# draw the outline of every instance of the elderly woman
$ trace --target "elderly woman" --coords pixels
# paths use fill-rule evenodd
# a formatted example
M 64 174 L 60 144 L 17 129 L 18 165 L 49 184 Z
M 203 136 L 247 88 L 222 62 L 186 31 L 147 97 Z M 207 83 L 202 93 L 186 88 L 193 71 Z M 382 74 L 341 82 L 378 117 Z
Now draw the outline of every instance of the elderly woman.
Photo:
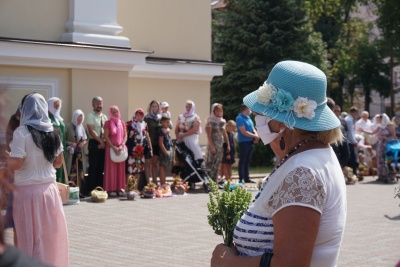
M 183 141 L 188 148 L 193 152 L 194 158 L 199 166 L 203 166 L 204 168 L 203 161 L 204 161 L 200 145 L 198 140 L 198 136 L 201 132 L 200 122 L 200 118 L 195 112 L 195 104 L 192 100 L 187 100 L 185 106 L 184 113 L 179 116 L 176 125 L 175 130 L 175 134 L 178 141 Z
M 211 108 L 211 112 L 210 116 L 207 120 L 205 129 L 207 134 L 208 143 L 206 157 L 206 165 L 209 170 L 210 168 L 210 176 L 213 181 L 217 182 L 218 178 L 218 174 L 223 155 L 223 148 L 224 140 L 227 145 L 227 152 L 230 153 L 230 146 L 227 134 L 225 127 L 227 122 L 223 118 L 223 108 L 222 104 L 214 103 Z
M 211 266 L 327 266 L 336 266 L 346 218 L 346 188 L 340 165 L 330 144 L 342 140 L 340 122 L 326 104 L 326 77 L 322 71 L 309 64 L 295 61 L 283 61 L 274 66 L 266 82 L 256 91 L 246 96 L 244 102 L 256 115 L 256 126 L 259 135 L 264 144 L 269 144 L 279 160 L 270 175 L 263 182 L 261 189 L 247 211 L 237 223 L 233 236 L 235 248 L 219 245 L 215 248 L 211 261 Z
M 127 138 L 127 134 L 125 124 L 120 118 L 120 112 L 117 106 L 114 105 L 109 108 L 109 120 L 105 122 L 104 127 L 104 136 L 106 145 L 105 148 L 104 177 L 104 189 L 111 194 L 109 195 L 113 197 L 118 196 L 125 196 L 124 190 L 126 186 L 125 165 L 125 160 L 121 162 L 114 162 L 111 158 L 111 149 L 117 156 L 125 149 L 125 145 Z
M 86 169 L 86 157 L 84 151 L 84 147 L 87 143 L 87 134 L 85 128 L 83 124 L 84 120 L 84 114 L 82 110 L 78 109 L 79 110 L 74 111 L 72 118 L 72 122 L 68 125 L 66 133 L 66 141 L 67 149 L 69 152 L 66 158 L 66 164 L 68 173 L 70 180 L 74 182 L 78 185 L 78 179 L 83 179 Z
M 48 116 L 48 106 L 44 98 L 40 94 L 34 93 L 24 97 L 21 104 L 21 114 L 20 127 L 15 130 L 10 146 L 11 150 L 8 161 L 8 166 L 15 171 L 14 178 L 15 185 L 13 213 L 19 248 L 29 255 L 51 266 L 69 266 L 67 228 L 59 191 L 56 184 L 56 169 L 62 165 L 62 155 L 63 147 L 58 131 L 54 128 Z

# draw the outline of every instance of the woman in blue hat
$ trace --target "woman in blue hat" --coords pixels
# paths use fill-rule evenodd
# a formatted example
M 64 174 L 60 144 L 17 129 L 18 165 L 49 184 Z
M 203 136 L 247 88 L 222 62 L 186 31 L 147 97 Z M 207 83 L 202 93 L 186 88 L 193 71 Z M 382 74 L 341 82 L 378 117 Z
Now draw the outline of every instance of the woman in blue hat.
M 323 267 L 336 266 L 346 219 L 346 186 L 340 165 L 330 145 L 342 141 L 342 134 L 340 128 L 340 121 L 326 104 L 326 76 L 317 68 L 306 63 L 294 61 L 284 61 L 275 65 L 265 83 L 258 89 L 244 98 L 244 102 L 255 114 L 257 132 L 264 144 L 269 144 L 279 160 L 270 175 L 264 180 L 260 191 L 237 224 L 234 233 L 235 248 L 218 245 L 214 250 L 211 262 L 211 266 L 325 266 Z

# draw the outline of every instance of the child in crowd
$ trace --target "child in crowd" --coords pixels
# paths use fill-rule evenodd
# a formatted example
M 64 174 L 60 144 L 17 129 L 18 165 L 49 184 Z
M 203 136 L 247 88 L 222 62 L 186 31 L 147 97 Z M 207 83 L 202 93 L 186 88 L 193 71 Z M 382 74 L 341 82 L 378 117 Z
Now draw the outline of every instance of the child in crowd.
M 227 151 L 227 147 L 228 147 L 226 143 L 223 144 L 223 157 L 221 163 L 221 179 L 223 176 L 227 180 L 231 180 L 232 178 L 232 164 L 235 163 L 235 152 L 234 135 L 236 127 L 236 125 L 235 121 L 231 120 L 229 120 L 226 125 L 226 130 L 228 137 L 230 149 L 230 150 L 229 154 Z
M 168 102 L 163 102 L 160 104 L 161 110 L 161 115 L 170 118 L 169 130 L 170 129 L 174 128 L 173 127 L 173 125 L 171 119 L 171 114 L 169 110 L 168 112 L 169 106 Z
M 161 126 L 159 132 L 159 138 L 160 156 L 160 160 L 159 164 L 160 164 L 159 170 L 160 184 L 161 186 L 165 184 L 166 180 L 166 172 L 167 168 L 171 165 L 171 138 L 169 134 L 170 120 L 170 118 L 165 114 L 164 113 L 161 119 Z

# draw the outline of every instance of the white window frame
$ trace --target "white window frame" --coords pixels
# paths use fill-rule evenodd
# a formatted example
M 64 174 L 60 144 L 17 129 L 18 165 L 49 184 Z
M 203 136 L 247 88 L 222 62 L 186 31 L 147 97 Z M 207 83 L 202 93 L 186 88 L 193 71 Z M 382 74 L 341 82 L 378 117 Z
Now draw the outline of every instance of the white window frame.
M 60 83 L 58 78 L 46 77 L 28 77 L 6 76 L 0 76 L 0 88 L 3 88 L 7 90 L 28 90 L 30 91 L 43 90 L 47 91 L 48 98 L 53 97 L 59 97 L 60 91 Z

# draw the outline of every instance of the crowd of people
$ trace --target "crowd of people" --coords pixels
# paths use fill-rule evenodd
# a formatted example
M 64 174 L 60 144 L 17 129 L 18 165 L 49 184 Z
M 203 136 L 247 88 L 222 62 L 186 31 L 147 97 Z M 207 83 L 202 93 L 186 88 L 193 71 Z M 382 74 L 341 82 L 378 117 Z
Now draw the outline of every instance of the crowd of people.
M 108 114 L 103 114 L 103 99 L 98 96 L 92 99 L 92 111 L 85 115 L 79 108 L 73 112 L 71 122 L 66 124 L 60 114 L 63 100 L 55 97 L 45 100 L 43 96 L 37 93 L 30 93 L 23 98 L 16 112 L 10 119 L 7 128 L 7 165 L 15 188 L 9 195 L 6 227 L 14 227 L 15 244 L 24 252 L 36 259 L 52 266 L 69 266 L 67 228 L 59 191 L 55 182 L 68 183 L 73 186 L 79 186 L 82 197 L 87 196 L 98 186 L 102 187 L 112 196 L 124 196 L 128 178 L 133 176 L 135 180 L 135 189 L 138 189 L 139 179 L 144 176 L 146 183 L 151 181 L 161 186 L 166 183 L 166 177 L 173 161 L 171 131 L 173 127 L 168 103 L 154 100 L 149 103 L 146 116 L 143 108 L 136 109 L 131 119 L 126 122 L 122 121 L 119 108 L 115 105 L 108 107 Z M 183 113 L 178 116 L 174 131 L 177 142 L 183 142 L 192 152 L 195 160 L 201 168 L 208 171 L 213 180 L 217 181 L 221 166 L 228 179 L 232 176 L 231 165 L 235 158 L 233 139 L 236 124 L 230 120 L 227 132 L 221 104 L 214 104 L 205 127 L 208 139 L 207 153 L 204 160 L 198 137 L 202 130 L 200 117 L 195 113 L 195 103 L 190 100 L 185 102 Z M 126 151 L 127 155 L 126 160 L 114 160 Z
M 387 143 L 393 140 L 399 142 L 400 134 L 400 130 L 399 119 L 395 116 L 391 119 L 384 113 L 375 115 L 371 120 L 367 111 L 362 111 L 360 116 L 357 107 L 351 107 L 348 113 L 341 111 L 341 107 L 335 104 L 333 100 L 329 98 L 328 104 L 340 121 L 342 125 L 342 131 L 345 138 L 344 142 L 338 146 L 333 146 L 342 168 L 350 167 L 352 171 L 347 177 L 346 184 L 352 184 L 363 180 L 363 176 L 367 174 L 372 175 L 378 175 L 378 181 L 389 183 L 397 183 L 397 173 L 399 173 L 399 159 L 396 157 L 387 157 Z
M 15 229 L 15 242 L 21 250 L 36 259 L 52 266 L 68 266 L 68 236 L 66 223 L 59 192 L 55 181 L 80 186 L 82 197 L 88 196 L 99 185 L 112 197 L 124 196 L 128 178 L 134 177 L 135 190 L 139 190 L 139 179 L 162 186 L 166 183 L 166 176 L 174 162 L 172 138 L 172 129 L 177 142 L 183 142 L 193 155 L 193 159 L 200 168 L 208 172 L 211 179 L 216 182 L 232 179 L 232 165 L 235 161 L 235 131 L 240 154 L 238 168 L 239 182 L 251 184 L 249 169 L 254 145 L 261 141 L 266 145 L 269 143 L 278 160 L 270 176 L 261 185 L 261 190 L 235 229 L 235 250 L 218 245 L 214 251 L 212 264 L 223 261 L 238 264 L 237 253 L 241 256 L 247 256 L 246 266 L 259 266 L 253 263 L 265 262 L 286 263 L 287 258 L 280 256 L 289 251 L 293 251 L 291 258 L 307 263 L 336 262 L 346 216 L 345 209 L 346 204 L 342 170 L 349 166 L 352 170 L 353 176 L 345 181 L 349 184 L 362 179 L 361 166 L 375 166 L 379 181 L 397 182 L 396 175 L 391 176 L 392 171 L 397 172 L 399 167 L 398 162 L 388 162 L 385 153 L 386 144 L 391 140 L 400 138 L 399 119 L 395 117 L 390 120 L 386 114 L 377 114 L 370 121 L 368 112 L 363 111 L 359 120 L 357 108 L 352 107 L 346 115 L 333 100 L 325 97 L 326 83 L 325 75 L 315 67 L 302 62 L 286 61 L 276 65 L 264 85 L 246 97 L 235 120 L 226 121 L 223 117 L 223 104 L 215 103 L 211 106 L 210 115 L 202 127 L 200 117 L 195 111 L 195 103 L 188 99 L 184 104 L 183 111 L 173 125 L 168 103 L 152 100 L 147 107 L 147 113 L 141 108 L 136 109 L 129 121 L 122 121 L 119 106 L 113 105 L 108 108 L 108 114 L 103 114 L 103 100 L 99 95 L 92 99 L 92 111 L 85 115 L 79 108 L 73 112 L 71 122 L 66 125 L 61 115 L 62 100 L 55 97 L 46 100 L 39 93 L 30 93 L 23 98 L 15 114 L 10 118 L 7 130 L 7 167 L 13 171 L 12 178 L 15 188 L 10 194 L 6 225 Z M 204 158 L 198 137 L 204 128 L 207 139 L 207 149 Z M 261 230 L 253 229 L 250 225 L 271 225 Z M 253 112 L 255 116 L 255 126 L 249 115 Z M 122 160 L 115 160 L 123 154 L 128 156 Z M 302 236 L 303 243 L 294 242 Z M 290 82 L 299 83 L 294 88 Z

